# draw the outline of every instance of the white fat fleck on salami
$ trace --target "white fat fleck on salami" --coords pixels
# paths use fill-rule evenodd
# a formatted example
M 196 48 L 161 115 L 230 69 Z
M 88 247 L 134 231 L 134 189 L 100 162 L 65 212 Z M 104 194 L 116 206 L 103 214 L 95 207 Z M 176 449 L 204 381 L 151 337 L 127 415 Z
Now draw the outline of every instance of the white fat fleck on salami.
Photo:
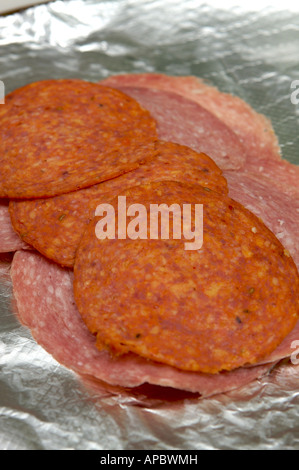
M 22 241 L 19 235 L 14 231 L 12 226 L 8 208 L 8 201 L 0 199 L 0 253 L 12 252 L 21 249 L 28 247 L 26 243 Z
M 28 251 L 17 251 L 14 256 L 11 268 L 11 277 L 20 321 L 30 329 L 33 336 L 58 362 L 82 375 L 88 375 L 112 385 L 124 387 L 135 387 L 145 383 L 175 388 L 199 393 L 203 396 L 209 396 L 238 388 L 266 374 L 271 368 L 274 363 L 259 365 L 248 368 L 241 368 L 231 372 L 214 375 L 180 371 L 172 367 L 148 361 L 134 354 L 130 354 L 113 359 L 106 350 L 100 351 L 95 347 L 95 338 L 87 329 L 80 316 L 75 304 L 73 294 L 73 275 L 72 271 L 62 268 L 46 259 L 37 253 Z M 25 281 L 26 278 L 31 280 L 30 289 Z

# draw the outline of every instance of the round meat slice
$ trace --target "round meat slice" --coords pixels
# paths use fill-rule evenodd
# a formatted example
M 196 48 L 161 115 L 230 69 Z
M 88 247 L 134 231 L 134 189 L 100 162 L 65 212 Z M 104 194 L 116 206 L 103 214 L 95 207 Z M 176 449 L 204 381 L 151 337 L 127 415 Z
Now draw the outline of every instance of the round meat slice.
M 211 157 L 222 170 L 229 169 L 237 169 L 243 166 L 247 157 L 247 151 L 245 147 L 234 132 L 222 121 L 206 109 L 195 102 L 171 91 L 161 90 L 144 87 L 131 87 L 118 84 L 117 88 L 135 99 L 150 112 L 152 116 L 156 119 L 158 135 L 160 139 L 174 142 L 188 146 L 197 151 L 205 153 Z
M 165 180 L 172 180 L 202 185 L 206 191 L 214 191 L 224 194 L 228 191 L 226 181 L 217 165 L 206 154 L 200 154 L 189 148 L 175 143 L 158 141 L 156 158 L 145 163 L 135 170 L 118 177 L 84 189 L 51 198 L 19 201 L 10 201 L 10 211 L 13 227 L 23 240 L 34 247 L 43 254 L 63 266 L 72 267 L 74 263 L 75 253 L 86 226 L 91 219 L 98 204 L 104 203 L 124 190 L 142 183 Z
M 7 96 L 5 105 L 0 108 L 0 197 L 19 198 L 30 198 L 54 196 L 94 184 L 134 169 L 143 161 L 154 156 L 154 142 L 157 137 L 155 120 L 135 100 L 115 89 L 76 79 L 62 79 L 35 82 L 14 91 Z
M 298 319 L 298 300 L 299 278 L 295 264 L 271 231 L 254 215 L 238 203 L 227 197 L 204 191 L 200 186 L 195 187 L 172 182 L 137 186 L 125 192 L 126 200 L 117 198 L 111 204 L 115 211 L 115 238 L 112 231 L 113 212 L 108 210 L 106 239 L 100 228 L 104 226 L 103 218 L 94 217 L 83 236 L 76 255 L 74 270 L 74 295 L 80 313 L 89 330 L 97 335 L 98 348 L 107 348 L 116 356 L 131 352 L 145 358 L 173 366 L 181 370 L 198 371 L 212 374 L 256 363 L 273 351 L 294 327 Z M 194 242 L 200 240 L 200 216 L 196 211 L 203 206 L 203 243 L 201 248 L 186 246 L 186 240 L 191 239 L 190 230 L 194 230 Z M 150 211 L 163 203 L 164 213 L 159 236 L 155 238 L 155 220 Z M 175 236 L 164 236 L 163 231 L 167 225 L 167 207 Z M 178 219 L 178 215 L 187 214 L 187 205 L 194 218 Z M 179 237 L 176 230 L 179 219 L 183 228 L 183 237 Z M 128 211 L 127 234 L 124 229 L 125 219 L 124 200 Z
M 144 87 L 164 91 L 171 91 L 197 103 L 213 114 L 219 119 L 235 133 L 246 148 L 247 152 L 248 160 L 255 162 L 262 159 L 279 161 L 281 158 L 279 143 L 270 120 L 265 116 L 257 112 L 247 103 L 242 99 L 231 94 L 222 92 L 217 88 L 194 76 L 172 76 L 161 74 L 143 73 L 145 74 L 128 74 L 111 76 L 99 83 L 118 88 L 119 86 L 138 87 Z

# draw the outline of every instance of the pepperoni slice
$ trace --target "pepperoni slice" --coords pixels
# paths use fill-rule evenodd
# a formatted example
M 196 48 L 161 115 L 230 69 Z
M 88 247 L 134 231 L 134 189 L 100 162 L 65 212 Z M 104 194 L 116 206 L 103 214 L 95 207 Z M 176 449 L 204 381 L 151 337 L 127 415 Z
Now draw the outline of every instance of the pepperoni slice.
M 0 197 L 19 198 L 32 198 L 53 196 L 86 187 L 119 175 L 136 168 L 143 161 L 154 156 L 154 142 L 157 137 L 155 120 L 135 100 L 115 89 L 76 79 L 63 79 L 34 82 L 14 91 L 6 97 L 6 104 L 0 108 Z
M 157 157 L 145 163 L 135 170 L 118 177 L 88 188 L 51 198 L 23 201 L 11 201 L 10 206 L 10 213 L 13 226 L 22 239 L 34 247 L 47 257 L 64 266 L 73 267 L 75 253 L 86 226 L 92 217 L 98 204 L 105 202 L 130 187 L 154 181 L 173 180 L 203 185 L 206 191 L 214 191 L 225 194 L 227 193 L 227 185 L 221 171 L 211 159 L 204 154 L 200 154 L 187 147 L 172 143 L 159 141 L 157 145 Z
M 149 212 L 151 204 L 203 204 L 203 247 L 198 250 L 185 250 L 185 239 L 166 238 L 150 239 L 150 224 L 147 225 L 147 237 L 139 238 L 119 236 L 116 223 L 116 238 L 97 239 L 96 231 L 99 218 L 95 217 L 90 223 L 83 236 L 76 255 L 74 270 L 74 295 L 79 312 L 90 331 L 97 335 L 98 348 L 106 348 L 116 355 L 132 352 L 145 358 L 173 366 L 181 370 L 214 373 L 256 363 L 274 350 L 294 327 L 298 319 L 298 299 L 299 279 L 296 267 L 292 259 L 270 230 L 254 215 L 238 203 L 227 197 L 207 192 L 199 186 L 190 186 L 173 182 L 163 182 L 137 186 L 125 192 L 127 207 L 134 203 L 144 205 Z M 114 199 L 113 204 L 118 222 L 118 200 Z

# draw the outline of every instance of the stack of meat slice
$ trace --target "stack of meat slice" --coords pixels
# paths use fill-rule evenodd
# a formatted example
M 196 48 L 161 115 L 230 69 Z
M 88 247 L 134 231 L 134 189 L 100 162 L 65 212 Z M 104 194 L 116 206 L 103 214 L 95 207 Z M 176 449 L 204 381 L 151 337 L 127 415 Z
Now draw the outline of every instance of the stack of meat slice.
M 16 231 L 22 235 L 23 240 L 54 261 L 63 266 L 73 267 L 76 250 L 86 226 L 93 216 L 97 206 L 120 194 L 126 189 L 144 183 L 167 180 L 184 181 L 195 184 L 199 184 L 211 190 L 226 194 L 228 190 L 226 181 L 217 165 L 206 154 L 200 154 L 185 146 L 158 140 L 155 145 L 156 153 L 155 158 L 146 162 L 135 170 L 122 175 L 118 177 L 84 189 L 50 198 L 33 200 L 11 201 L 10 206 L 11 220 Z
M 231 162 L 221 160 L 209 153 L 222 170 L 224 175 L 228 182 L 229 195 L 249 209 L 264 220 L 266 224 L 283 243 L 299 265 L 299 249 L 297 236 L 299 217 L 299 166 L 290 163 L 281 157 L 278 141 L 270 121 L 264 116 L 258 113 L 242 100 L 236 96 L 220 92 L 217 88 L 207 85 L 201 80 L 193 76 L 181 77 L 175 77 L 158 74 L 131 74 L 113 76 L 101 82 L 106 85 L 113 86 L 138 99 L 152 112 L 150 100 L 142 99 L 143 91 L 155 93 L 158 101 L 161 93 L 160 103 L 163 102 L 164 93 L 174 92 L 179 96 L 198 104 L 211 112 L 229 128 L 239 138 L 239 142 L 243 147 L 243 151 L 239 149 L 239 158 L 231 157 Z M 175 142 L 186 143 L 180 135 L 172 136 Z M 158 130 L 160 123 L 158 119 Z
M 299 169 L 281 158 L 277 139 L 269 121 L 238 98 L 225 94 L 193 77 L 171 77 L 153 74 L 113 76 L 97 85 L 75 80 L 38 82 L 8 96 L 8 111 L 1 114 L 1 164 L 5 171 L 0 181 L 2 203 L 0 207 L 0 251 L 16 251 L 12 262 L 11 275 L 20 321 L 29 327 L 37 341 L 61 363 L 80 374 L 92 376 L 113 385 L 135 387 L 144 383 L 166 386 L 198 393 L 207 396 L 239 387 L 265 374 L 281 359 L 290 356 L 294 339 L 298 339 L 298 274 L 299 252 L 296 237 L 299 214 L 297 178 Z M 211 210 L 211 218 L 225 229 L 225 235 L 214 226 L 215 239 L 211 238 L 209 250 L 200 252 L 205 257 L 181 262 L 185 255 L 179 249 L 173 261 L 169 254 L 174 248 L 170 242 L 165 253 L 165 245 L 119 248 L 119 271 L 115 245 L 107 242 L 94 246 L 94 210 L 102 202 L 114 202 L 117 195 L 126 194 L 134 199 L 139 194 L 142 204 L 147 193 L 168 194 L 169 188 L 173 188 L 172 194 L 185 202 L 198 201 L 208 207 L 217 205 L 217 211 Z M 218 321 L 218 327 L 203 347 L 196 346 L 192 329 L 202 339 Z M 256 345 L 239 341 L 246 329 L 255 335 Z M 197 283 L 205 287 L 191 303 L 193 285 Z M 151 267 L 152 252 L 160 268 L 163 259 L 163 275 Z M 88 319 L 94 318 L 94 301 L 98 306 L 99 323 Z M 217 272 L 222 273 L 223 291 L 215 281 Z M 144 284 L 140 267 L 144 265 L 149 281 Z M 229 256 L 232 266 L 238 258 L 239 265 L 229 274 Z M 216 253 L 212 249 L 213 243 L 221 241 L 222 247 Z M 186 322 L 174 318 L 179 305 L 181 313 Z M 204 267 L 210 269 L 211 276 L 200 277 Z M 174 348 L 172 332 L 182 340 Z M 224 362 L 224 348 L 225 343 L 230 351 Z M 215 316 L 217 305 L 224 315 Z M 246 295 L 237 289 L 248 286 Z M 242 255 L 234 257 L 236 250 L 243 250 Z M 154 304 L 150 300 L 150 294 L 157 296 Z M 213 252 L 217 261 L 205 255 Z M 160 325 L 164 331 L 157 340 Z M 241 267 L 246 276 L 240 280 Z M 131 259 L 139 260 L 138 269 Z M 184 196 L 177 189 L 184 186 Z M 86 288 L 89 282 L 97 289 Z M 255 323 L 263 314 L 265 320 Z M 144 334 L 148 341 L 140 342 Z M 170 348 L 162 349 L 167 341 Z M 231 331 L 227 326 L 233 320 Z M 75 298 L 73 287 L 75 273 Z

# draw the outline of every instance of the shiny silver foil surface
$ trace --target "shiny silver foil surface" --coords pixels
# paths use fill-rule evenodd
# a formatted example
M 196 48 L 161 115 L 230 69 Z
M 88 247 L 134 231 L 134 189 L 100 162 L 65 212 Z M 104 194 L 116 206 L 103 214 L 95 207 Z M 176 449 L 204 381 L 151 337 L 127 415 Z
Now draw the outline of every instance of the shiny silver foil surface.
M 174 75 L 194 74 L 226 92 L 236 94 L 270 118 L 280 141 L 283 157 L 299 165 L 299 104 L 292 100 L 294 81 L 299 80 L 299 2 L 254 0 L 250 2 L 181 0 L 59 0 L 0 16 L 0 79 L 4 82 L 6 93 L 30 82 L 43 79 L 75 77 L 97 81 L 112 74 L 138 72 L 158 72 Z M 150 450 L 299 449 L 299 364 L 285 363 L 261 380 L 233 392 L 203 400 L 186 394 L 150 395 L 141 390 L 137 393 L 119 391 L 82 379 L 58 363 L 32 339 L 30 332 L 17 321 L 11 299 L 11 285 L 9 275 L 11 255 L 0 255 L 0 450 L 129 450 L 146 449 Z

